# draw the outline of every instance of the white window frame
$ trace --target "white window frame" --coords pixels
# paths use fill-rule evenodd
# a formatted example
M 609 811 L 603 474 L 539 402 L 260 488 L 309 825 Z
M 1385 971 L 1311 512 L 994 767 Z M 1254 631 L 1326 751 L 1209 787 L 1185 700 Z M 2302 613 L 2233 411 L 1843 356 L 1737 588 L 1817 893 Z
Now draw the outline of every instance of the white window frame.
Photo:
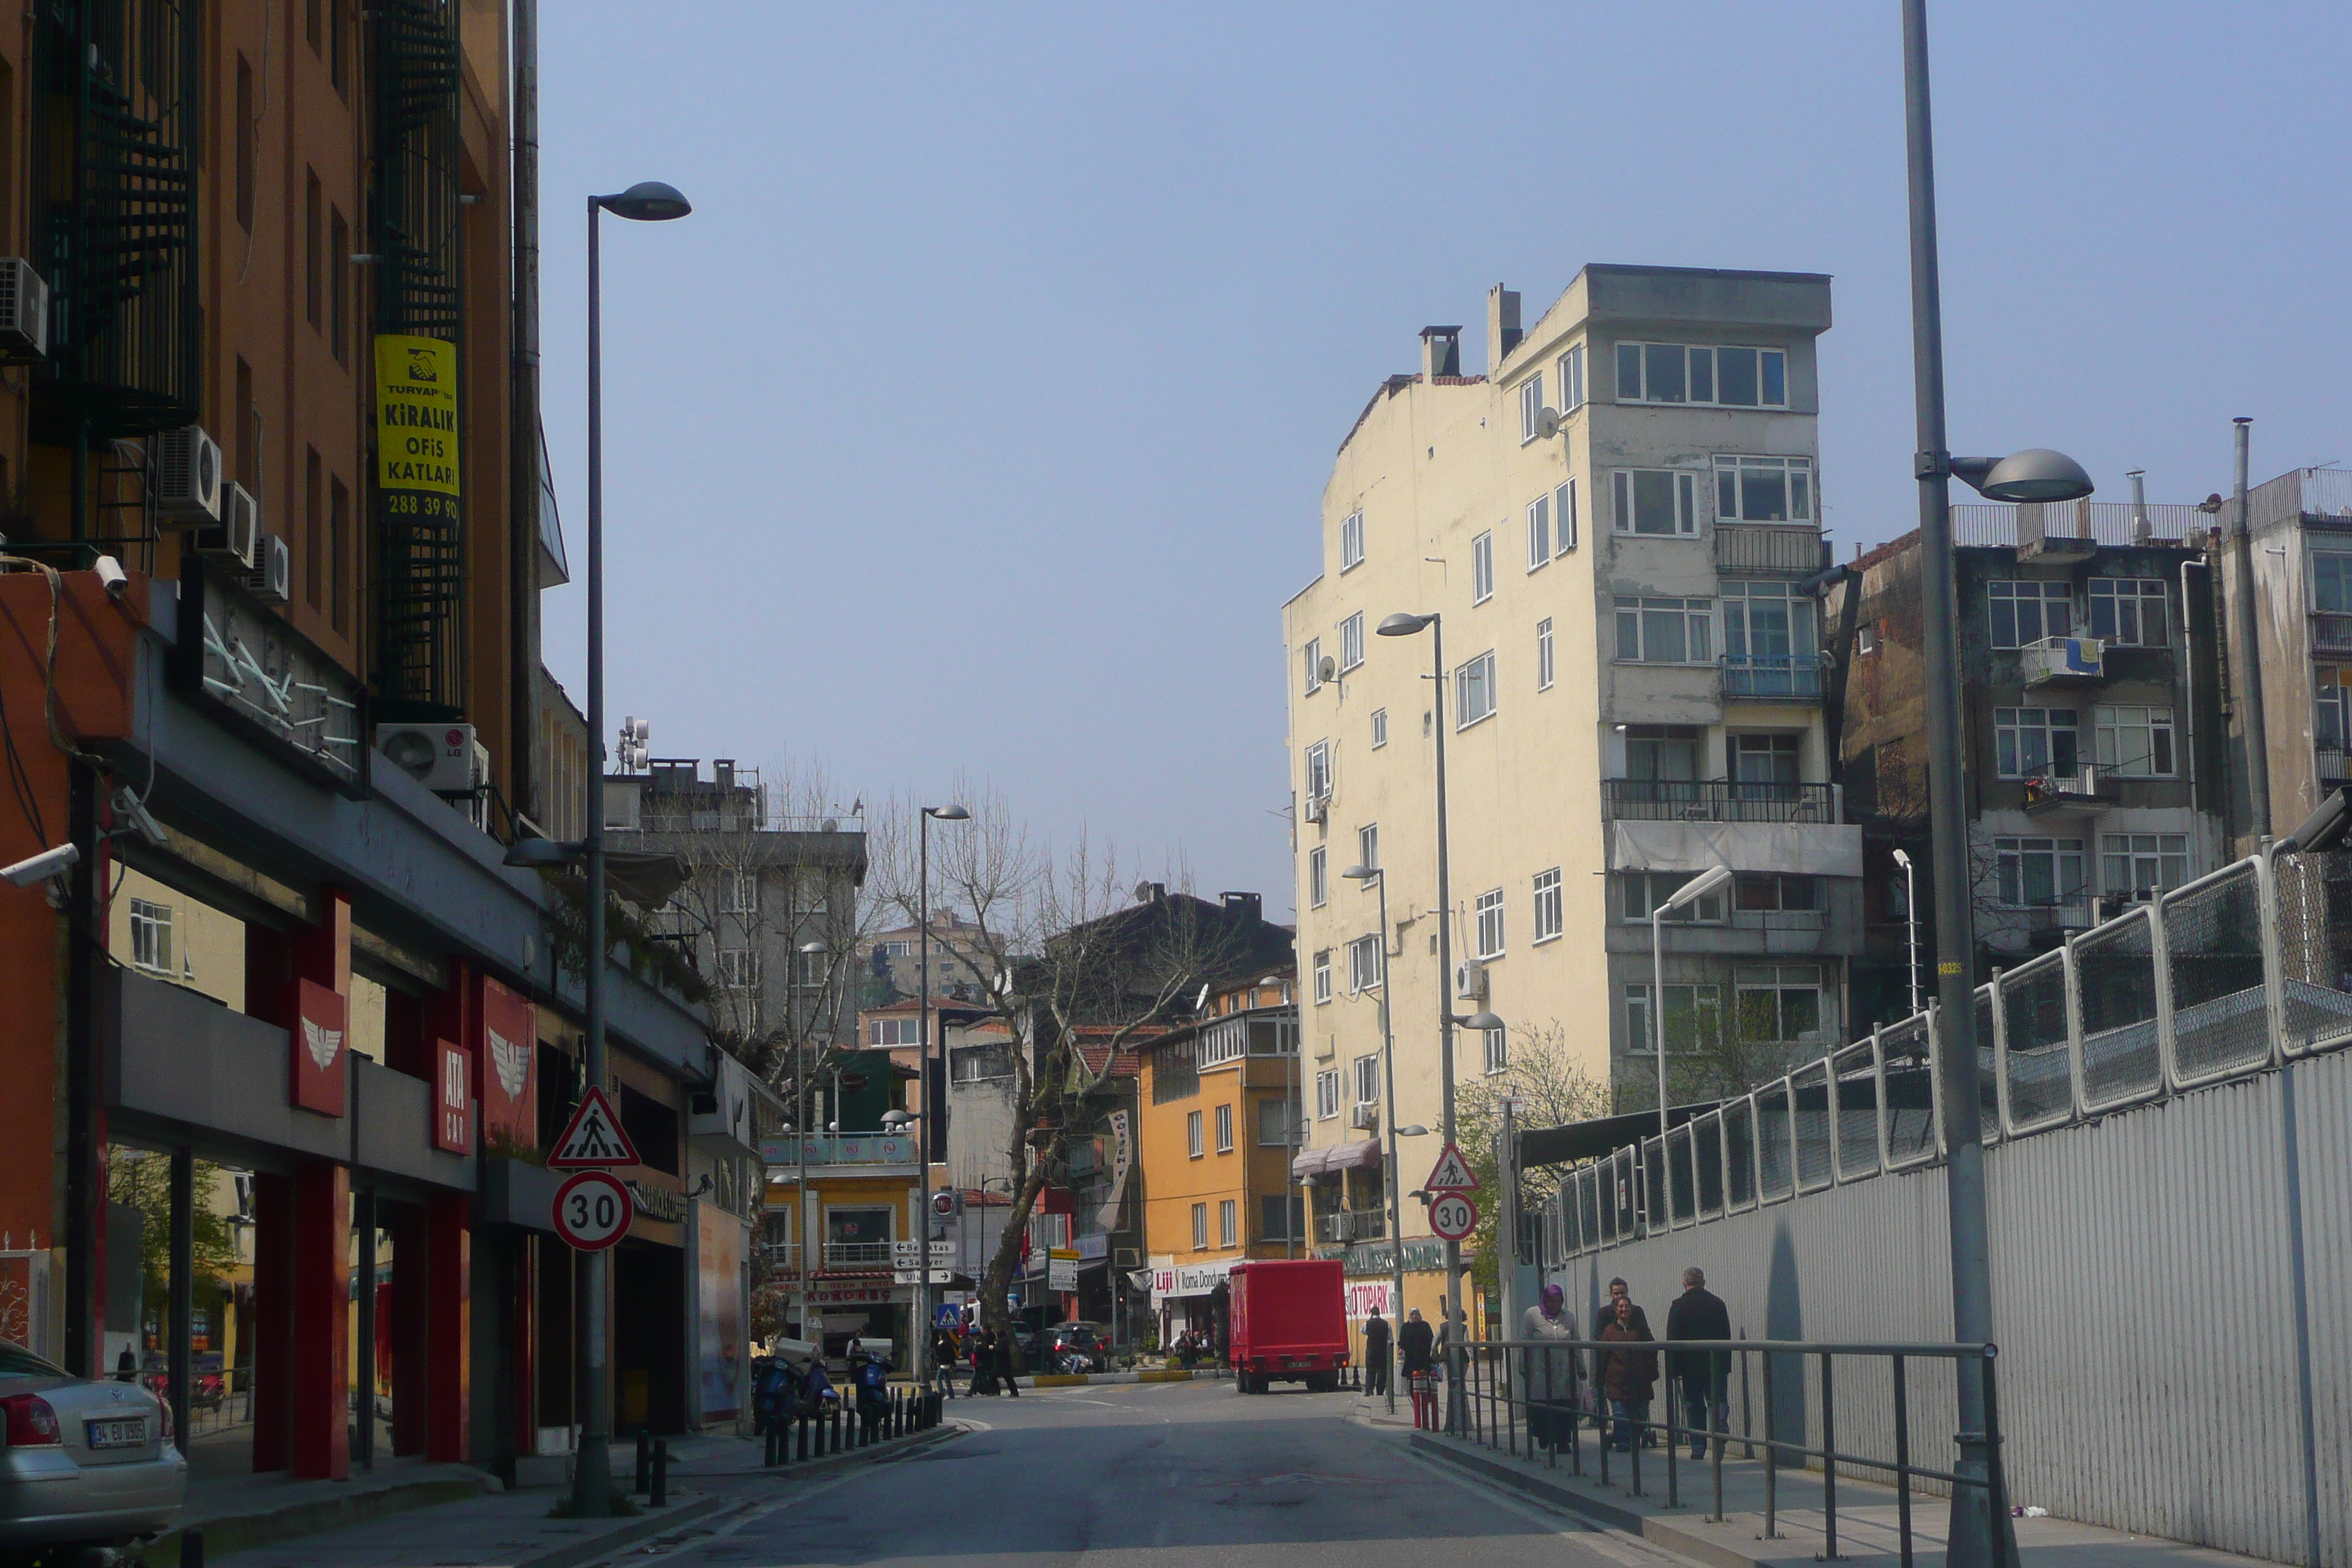
M 1714 458 L 1717 518 L 1720 521 L 1786 525 L 1813 524 L 1818 515 L 1811 458 L 1719 454 Z M 1789 515 L 1780 518 L 1746 516 L 1743 509 L 1746 497 L 1745 474 L 1749 471 L 1780 475 Z M 1727 480 L 1733 504 L 1727 510 L 1723 505 Z
M 1328 859 L 1326 847 L 1318 845 L 1310 848 L 1308 854 L 1308 888 L 1310 907 L 1319 908 L 1328 901 Z
M 1612 470 L 1612 528 L 1618 534 L 1644 537 L 1695 537 L 1697 531 L 1696 495 L 1697 474 L 1690 469 L 1664 468 L 1627 468 Z M 1636 526 L 1636 493 L 1643 476 L 1661 476 L 1669 480 L 1674 515 L 1671 529 L 1643 528 Z
M 1770 1037 L 1738 1035 L 1744 1042 L 1764 1044 L 1803 1045 L 1832 1041 L 1836 1034 L 1832 997 L 1821 964 L 1741 964 L 1734 967 L 1732 1026 L 1736 1033 L 1743 1030 L 1746 1010 L 1742 999 L 1750 994 L 1773 994 L 1775 1032 Z M 1816 1023 L 1811 1032 L 1791 1032 L 1787 1029 L 1786 1000 L 1790 994 L 1811 991 Z M 1768 970 L 1773 975 L 1769 984 L 1760 978 Z
M 1505 904 L 1505 889 L 1497 888 L 1477 894 L 1474 904 L 1476 959 L 1486 962 L 1503 956 L 1506 951 Z
M 760 983 L 760 954 L 755 948 L 723 948 L 717 951 L 717 967 L 719 984 L 724 988 L 737 990 L 756 989 Z
M 1205 1156 L 1203 1118 L 1202 1110 L 1196 1109 L 1187 1112 L 1186 1130 L 1189 1159 L 1200 1159 Z
M 1537 623 L 1538 690 L 1550 689 L 1555 679 L 1555 653 L 1552 617 L 1542 617 Z
M 1538 419 L 1543 405 L 1544 378 L 1540 371 L 1520 384 L 1518 391 L 1522 425 L 1521 446 L 1533 441 L 1538 437 Z
M 722 913 L 733 915 L 756 915 L 760 910 L 760 878 L 757 870 L 730 868 L 719 872 Z
M 1465 730 L 1493 716 L 1497 710 L 1494 652 L 1490 649 L 1464 661 L 1455 668 L 1456 731 Z M 1475 696 L 1477 710 L 1473 712 Z
M 1208 1233 L 1207 1203 L 1202 1202 L 1192 1205 L 1193 1248 L 1196 1252 L 1208 1250 Z
M 1345 618 L 1339 626 L 1340 652 L 1339 670 L 1343 674 L 1361 665 L 1365 661 L 1362 612 L 1359 611 Z
M 1716 613 L 1715 601 L 1709 599 L 1617 596 L 1613 602 L 1616 624 L 1615 662 L 1702 666 L 1715 664 L 1712 632 Z M 1680 616 L 1683 620 L 1683 652 L 1680 658 L 1652 657 L 1651 616 Z M 1633 652 L 1627 654 L 1627 631 L 1632 629 Z
M 1341 1082 L 1341 1074 L 1338 1068 L 1318 1070 L 1316 1079 L 1317 1120 L 1331 1120 L 1339 1116 Z
M 2170 706 L 2101 705 L 2094 709 L 2094 758 L 2096 767 L 2119 778 L 2165 779 L 2178 776 L 2179 758 L 2174 710 Z M 2148 737 L 2143 755 L 2127 755 L 2128 737 L 2142 731 Z
M 1559 415 L 1563 418 L 1586 403 L 1586 346 L 1578 342 L 1558 356 L 1555 365 L 1559 385 Z
M 1555 867 L 1537 874 L 1533 880 L 1532 945 L 1539 945 L 1559 939 L 1564 931 L 1563 887 L 1561 868 Z
M 1370 716 L 1371 741 L 1370 747 L 1375 750 L 1382 748 L 1388 743 L 1388 711 L 1383 708 L 1373 710 Z
M 2067 582 L 2035 579 L 1990 579 L 1986 584 L 1989 644 L 1995 649 L 2016 649 L 2042 642 L 2048 637 L 2075 636 L 2072 587 Z M 2018 606 L 2024 604 L 2033 605 L 2035 633 L 2029 637 L 2019 625 Z M 2010 605 L 2011 628 L 2006 640 L 2000 626 L 2000 605 Z M 2056 606 L 2066 621 L 2066 626 L 2053 631 L 2051 607 Z
M 2352 613 L 2352 552 L 2318 550 L 2312 552 L 2310 574 L 2310 608 L 2314 613 L 2331 614 Z
M 1682 1004 L 1694 1022 L 1692 1049 L 1702 1049 L 1722 1039 L 1722 986 L 1713 983 L 1685 984 L 1668 983 L 1662 987 L 1668 1007 L 1672 1011 L 1678 993 L 1685 994 Z M 1623 994 L 1629 1054 L 1654 1056 L 1658 1040 L 1650 1017 L 1651 986 L 1645 982 L 1627 983 Z M 1671 1053 L 1672 1039 L 1665 1042 Z
M 1379 868 L 1379 830 L 1377 823 L 1362 825 L 1358 830 L 1359 847 L 1358 863 L 1369 868 Z
M 2101 834 L 2099 843 L 2102 893 L 2111 897 L 2140 897 L 2152 890 L 2164 892 L 2183 885 L 2194 876 L 2189 859 L 2189 838 L 2185 834 Z M 2155 862 L 2156 875 L 2152 883 L 2141 883 L 2137 868 L 2145 862 Z
M 1331 953 L 1328 948 L 1315 952 L 1313 963 L 1313 991 L 1315 1002 L 1318 1005 L 1328 1004 L 1332 999 Z
M 1472 542 L 1473 605 L 1482 604 L 1494 597 L 1496 580 L 1494 560 L 1493 535 L 1491 531 L 1477 534 Z
M 1580 542 L 1579 479 L 1571 477 L 1555 489 L 1554 495 L 1554 557 L 1566 554 L 1577 549 Z
M 2101 639 L 2105 646 L 2159 648 L 2170 647 L 2168 598 L 2165 580 L 2094 576 L 2085 584 L 2084 635 Z M 2101 602 L 2107 604 L 2108 632 L 2099 630 Z M 2147 636 L 2152 618 L 2156 637 Z M 2129 624 L 2129 636 L 2124 632 L 2126 620 Z
M 1363 528 L 1363 513 L 1360 507 L 1343 519 L 1340 528 L 1340 550 L 1341 570 L 1343 574 L 1361 563 L 1364 558 Z
M 1217 1152 L 1231 1153 L 1234 1150 L 1234 1107 L 1230 1102 L 1216 1105 L 1214 1121 Z
M 1552 557 L 1550 525 L 1551 497 L 1548 491 L 1528 504 L 1527 509 L 1528 529 L 1528 571 L 1532 573 L 1549 564 Z
M 1696 873 L 1632 870 L 1612 874 L 1612 894 L 1620 900 L 1620 917 L 1624 924 L 1645 924 L 1672 894 L 1692 880 Z M 1723 924 L 1727 921 L 1729 900 L 1721 888 L 1657 917 L 1664 925 L 1699 924 Z M 1624 900 L 1628 892 L 1636 895 L 1630 903 Z
M 173 906 L 133 897 L 130 901 L 130 941 L 133 966 L 147 973 L 174 974 Z
M 1994 716 L 1996 776 L 2006 780 L 2053 776 L 2069 776 L 2079 772 L 2084 759 L 2079 713 L 2074 709 L 2024 705 L 2015 708 L 1995 708 Z M 2038 767 L 2026 763 L 2028 738 L 2039 734 L 2043 760 Z M 2060 763 L 2059 736 L 2070 736 L 2074 753 L 2074 767 L 2065 767 Z
M 1481 1032 L 1482 1036 L 1484 1072 L 1490 1076 L 1508 1070 L 1507 1033 L 1506 1029 L 1487 1029 Z
M 1320 654 L 1319 637 L 1308 639 L 1303 647 L 1304 694 L 1311 695 L 1319 690 L 1323 683 L 1319 674 Z
M 1219 1199 L 1219 1248 L 1232 1248 L 1238 1245 L 1236 1208 L 1237 1200 L 1230 1198 Z
M 1660 406 L 1726 407 L 1783 410 L 1790 409 L 1788 350 L 1753 344 L 1703 345 L 1622 341 L 1614 345 L 1616 402 Z M 1757 354 L 1757 402 L 1725 402 L 1721 398 L 1720 356 L 1725 353 Z M 1680 349 L 1683 395 L 1675 398 L 1649 396 L 1652 350 L 1670 355 Z M 1778 360 L 1780 396 L 1777 402 L 1768 399 L 1769 363 Z M 1629 393 L 1625 351 L 1637 350 Z M 1695 385 L 1703 379 L 1709 394 L 1704 397 L 1692 395 Z
M 1321 740 L 1309 745 L 1305 754 L 1305 793 L 1310 798 L 1328 797 L 1332 792 L 1332 771 L 1330 749 L 1328 740 Z
M 1379 941 L 1377 934 L 1360 937 L 1349 942 L 1348 948 L 1349 962 L 1349 990 L 1352 994 L 1378 989 L 1380 983 L 1379 952 L 1375 944 Z
M 1381 1098 L 1381 1057 L 1376 1053 L 1369 1053 L 1353 1058 L 1351 1068 L 1354 1080 L 1355 1104 L 1360 1106 L 1380 1104 Z
M 1993 839 L 1995 864 L 1993 895 L 1999 908 L 2023 909 L 2049 907 L 2085 897 L 2089 889 L 2087 847 L 2084 839 L 2046 837 L 2003 837 Z M 2027 857 L 2049 857 L 2052 897 L 2038 903 L 2026 896 L 2024 873 Z

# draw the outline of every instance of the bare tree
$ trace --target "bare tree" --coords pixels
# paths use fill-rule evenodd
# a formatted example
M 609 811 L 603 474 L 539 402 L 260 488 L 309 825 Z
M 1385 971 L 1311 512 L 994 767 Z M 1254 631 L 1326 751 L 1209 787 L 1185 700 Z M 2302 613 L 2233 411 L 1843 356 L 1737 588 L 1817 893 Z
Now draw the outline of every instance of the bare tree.
M 1519 1129 L 1560 1127 L 1610 1113 L 1610 1086 L 1582 1066 L 1581 1037 L 1556 1021 L 1510 1033 L 1508 1067 L 1502 1072 L 1468 1080 L 1456 1088 L 1456 1140 L 1486 1193 L 1495 1200 L 1481 1205 L 1480 1224 L 1466 1246 L 1473 1258 L 1472 1272 L 1482 1289 L 1491 1292 L 1499 1288 L 1498 1226 L 1501 1191 L 1499 1177 L 1504 1100 L 1515 1098 L 1524 1104 L 1513 1116 Z M 1522 1210 L 1534 1210 L 1549 1198 L 1558 1178 L 1540 1167 L 1521 1176 Z

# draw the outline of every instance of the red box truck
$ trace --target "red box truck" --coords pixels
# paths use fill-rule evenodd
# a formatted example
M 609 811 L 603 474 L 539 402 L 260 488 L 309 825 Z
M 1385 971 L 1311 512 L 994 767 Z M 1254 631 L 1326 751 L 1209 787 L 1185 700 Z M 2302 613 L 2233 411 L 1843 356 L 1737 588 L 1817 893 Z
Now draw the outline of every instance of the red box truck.
M 1274 1380 L 1300 1382 L 1315 1392 L 1338 1388 L 1340 1370 L 1349 1364 L 1349 1338 L 1343 1295 L 1343 1265 L 1336 1259 L 1251 1260 L 1234 1265 L 1229 1275 L 1230 1358 L 1240 1394 L 1264 1393 Z

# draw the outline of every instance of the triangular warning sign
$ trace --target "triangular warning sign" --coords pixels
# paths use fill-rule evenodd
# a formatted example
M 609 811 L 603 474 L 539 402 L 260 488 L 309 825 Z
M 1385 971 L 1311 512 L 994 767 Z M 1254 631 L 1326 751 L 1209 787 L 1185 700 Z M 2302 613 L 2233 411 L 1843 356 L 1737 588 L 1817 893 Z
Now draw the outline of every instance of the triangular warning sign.
M 578 1169 L 636 1165 L 640 1159 L 613 1107 L 600 1088 L 590 1087 L 545 1163 L 552 1169 Z
M 1469 1192 L 1478 1190 L 1479 1183 L 1456 1145 L 1448 1142 L 1425 1184 L 1423 1189 L 1433 1194 L 1448 1192 Z

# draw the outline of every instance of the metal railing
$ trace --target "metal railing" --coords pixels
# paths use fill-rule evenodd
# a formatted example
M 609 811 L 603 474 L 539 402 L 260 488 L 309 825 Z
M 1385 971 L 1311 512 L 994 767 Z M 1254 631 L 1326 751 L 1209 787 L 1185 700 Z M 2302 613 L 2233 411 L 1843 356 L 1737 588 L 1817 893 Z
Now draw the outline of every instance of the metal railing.
M 829 1268 L 888 1268 L 893 1262 L 893 1244 L 887 1241 L 866 1242 L 841 1242 L 829 1240 L 823 1245 L 824 1266 Z
M 2043 508 L 2042 530 L 2046 537 L 2087 537 L 2102 546 L 2127 546 L 2139 542 L 2132 503 L 2085 501 Z M 2016 547 L 2019 540 L 2016 505 L 1995 503 L 1960 503 L 1949 508 L 1953 543 L 1962 547 Z M 2179 546 L 2192 533 L 2214 526 L 2214 519 L 2191 503 L 2147 504 L 2148 542 Z
M 1814 652 L 1782 656 L 1723 656 L 1720 661 L 1722 675 L 1722 695 L 1727 699 L 1801 701 L 1812 701 L 1822 700 L 1827 657 Z
M 2315 773 L 2318 780 L 2336 783 L 2352 782 L 2352 760 L 2347 760 L 2347 753 L 2344 747 L 2322 743 L 2315 748 Z
M 2323 654 L 2352 654 L 2352 613 L 2313 611 L 2308 616 L 2311 648 L 2314 652 Z
M 2273 847 L 2129 909 L 1977 989 L 1977 1084 L 1986 1142 L 2023 1137 L 2210 1085 L 2278 1069 L 2293 1059 L 2352 1046 L 2352 853 L 2281 855 Z M 1945 1155 L 1938 1018 L 1932 1006 L 1669 1130 L 1563 1173 L 1559 1191 L 1537 1211 L 1545 1266 L 1841 1184 L 1935 1164 Z
M 1807 526 L 1747 525 L 1717 523 L 1713 533 L 1717 571 L 1810 575 L 1826 567 L 1824 542 L 1818 529 Z
M 1663 1447 L 1665 1508 L 1682 1508 L 1684 1443 L 1705 1443 L 1709 1520 L 1724 1521 L 1727 1467 L 1738 1485 L 1760 1480 L 1765 1540 L 1780 1539 L 1781 1474 L 1787 1468 L 1819 1472 L 1825 1561 L 1838 1558 L 1839 1476 L 1884 1479 L 1895 1489 L 1900 1563 L 1914 1563 L 1913 1491 L 1948 1494 L 1957 1487 L 1984 1488 L 2000 1562 L 2015 1559 L 2000 1433 L 1997 1349 L 1988 1344 L 1773 1341 L 1486 1340 L 1468 1342 L 1455 1438 L 1559 1468 L 1563 1448 L 1570 1472 L 1640 1498 L 1655 1498 L 1655 1471 L 1645 1491 L 1643 1451 L 1654 1436 Z M 1886 1451 L 1864 1453 L 1839 1447 L 1839 1368 L 1859 1363 L 1870 1395 L 1884 1394 L 1889 1405 Z M 1984 1409 L 1981 1439 L 1988 1461 L 1984 1476 L 1963 1476 L 1947 1458 L 1954 1454 L 1958 1363 L 1980 1364 Z M 1607 1401 L 1605 1382 L 1618 1358 L 1631 1375 L 1620 1387 L 1653 1389 L 1664 1396 L 1664 1421 L 1650 1419 L 1652 1400 Z M 1709 1359 L 1696 1397 L 1676 1360 L 1685 1355 Z M 1914 1442 L 1914 1395 L 1927 1387 L 1926 1443 Z M 1594 1465 L 1587 1469 L 1586 1423 L 1593 1427 Z M 1696 1404 L 1704 1425 L 1687 1420 Z
M 919 1140 L 915 1135 L 841 1133 L 837 1134 L 810 1134 L 798 1140 L 789 1134 L 766 1136 L 760 1142 L 763 1161 L 772 1167 L 793 1167 L 801 1161 L 805 1144 L 805 1163 L 811 1166 L 833 1166 L 853 1164 L 914 1164 L 919 1160 Z
M 1830 784 L 1707 780 L 1610 779 L 1601 781 L 1604 813 L 1610 818 L 1645 820 L 1836 824 L 1838 817 L 1835 786 Z
M 1352 1211 L 1318 1216 L 1317 1226 L 1318 1238 L 1324 1242 L 1336 1243 L 1387 1239 L 1387 1216 L 1384 1211 Z

